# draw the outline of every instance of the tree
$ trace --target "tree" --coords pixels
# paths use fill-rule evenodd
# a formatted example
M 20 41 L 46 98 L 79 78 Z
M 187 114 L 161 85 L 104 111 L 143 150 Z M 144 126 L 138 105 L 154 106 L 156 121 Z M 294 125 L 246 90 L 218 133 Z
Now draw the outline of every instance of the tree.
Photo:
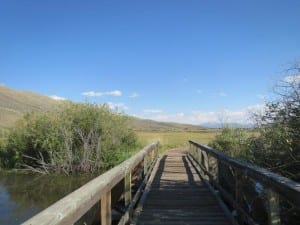
M 274 171 L 282 174 L 298 181 L 300 180 L 300 62 L 296 62 L 291 68 L 286 71 L 286 75 L 275 87 L 274 93 L 279 97 L 274 101 L 266 104 L 266 109 L 263 115 L 257 115 L 256 118 L 260 134 L 258 138 L 252 140 L 251 149 L 253 154 L 252 158 L 256 160 L 256 162 Z
M 277 97 L 274 101 L 266 103 L 265 110 L 262 114 L 254 115 L 257 123 L 257 135 L 252 136 L 246 135 L 244 131 L 239 129 L 232 129 L 226 128 L 209 144 L 215 148 L 221 150 L 232 156 L 244 159 L 295 180 L 300 182 L 300 62 L 296 62 L 290 69 L 286 70 L 285 75 L 281 81 L 275 86 L 274 91 Z

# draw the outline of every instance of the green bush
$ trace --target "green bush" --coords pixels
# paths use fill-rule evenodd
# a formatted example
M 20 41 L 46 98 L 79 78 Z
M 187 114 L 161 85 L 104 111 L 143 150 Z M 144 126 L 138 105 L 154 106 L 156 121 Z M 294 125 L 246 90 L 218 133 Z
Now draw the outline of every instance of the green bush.
M 236 157 L 242 158 L 290 178 L 296 181 L 300 181 L 300 94 L 300 83 L 299 78 L 300 64 L 294 64 L 296 65 L 289 70 L 292 75 L 282 79 L 275 88 L 275 93 L 278 93 L 278 98 L 272 102 L 267 103 L 265 109 L 264 113 L 260 115 L 256 115 L 257 127 L 257 136 L 249 137 L 240 129 L 233 129 L 225 128 L 220 135 L 218 135 L 210 145 L 215 148 Z
M 9 159 L 5 166 L 12 167 L 25 167 L 42 172 L 49 172 L 53 171 L 69 173 L 74 172 L 90 172 L 104 170 L 115 165 L 121 152 L 135 149 L 137 141 L 137 137 L 130 126 L 129 119 L 122 114 L 110 110 L 107 105 L 82 104 L 66 103 L 57 111 L 41 113 L 28 113 L 22 119 L 18 121 L 15 127 L 9 134 L 6 154 Z
M 248 146 L 248 135 L 246 129 L 225 127 L 224 129 L 223 127 L 221 134 L 217 135 L 216 136 L 213 141 L 210 142 L 209 145 L 210 146 L 223 152 L 228 154 L 229 155 L 234 157 L 245 158 L 245 153 Z

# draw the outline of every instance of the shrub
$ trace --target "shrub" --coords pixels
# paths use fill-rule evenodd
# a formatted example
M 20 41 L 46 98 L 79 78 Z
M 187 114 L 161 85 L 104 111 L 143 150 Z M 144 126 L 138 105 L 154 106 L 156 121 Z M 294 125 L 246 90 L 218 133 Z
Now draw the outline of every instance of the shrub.
M 226 153 L 231 156 L 236 157 L 245 158 L 245 149 L 247 148 L 248 144 L 247 131 L 245 130 L 246 129 L 225 127 L 224 129 L 223 127 L 221 134 L 217 135 L 216 136 L 213 141 L 210 142 L 209 145 L 210 146 L 225 153 Z
M 57 111 L 41 113 L 28 113 L 22 119 L 18 121 L 15 127 L 11 132 L 8 139 L 7 152 L 9 159 L 7 166 L 13 167 L 22 166 L 41 172 L 49 172 L 53 171 L 69 173 L 74 172 L 92 172 L 106 169 L 113 166 L 118 160 L 118 152 L 134 149 L 137 142 L 137 138 L 130 125 L 128 118 L 120 113 L 111 111 L 106 105 L 84 104 L 66 103 Z

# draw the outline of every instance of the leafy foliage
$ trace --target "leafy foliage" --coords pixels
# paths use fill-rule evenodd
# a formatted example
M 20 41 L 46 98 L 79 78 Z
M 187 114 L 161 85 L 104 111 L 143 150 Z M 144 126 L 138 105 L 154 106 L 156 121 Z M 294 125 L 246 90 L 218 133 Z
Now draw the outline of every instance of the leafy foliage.
M 91 172 L 106 169 L 113 166 L 118 160 L 119 152 L 127 151 L 136 148 L 137 139 L 135 134 L 130 126 L 129 119 L 125 116 L 117 112 L 113 112 L 105 105 L 83 104 L 65 103 L 59 110 L 43 113 L 34 112 L 28 113 L 21 119 L 17 123 L 14 129 L 10 132 L 5 152 L 7 161 L 3 163 L 6 167 L 24 167 L 41 172 L 49 172 L 53 171 L 66 173 L 79 172 Z
M 222 131 L 221 134 L 217 135 L 213 141 L 209 143 L 210 146 L 214 148 L 224 152 L 232 156 L 237 156 L 242 157 L 242 153 L 243 155 L 247 146 L 247 137 L 248 135 L 246 129 L 225 127 Z
M 210 145 L 231 155 L 242 158 L 290 178 L 300 182 L 300 94 L 300 77 L 299 72 L 300 70 L 299 63 L 287 71 L 292 74 L 289 74 L 278 83 L 275 89 L 275 93 L 277 93 L 278 97 L 274 102 L 267 102 L 265 112 L 261 115 L 256 115 L 257 126 L 258 135 L 250 137 L 241 134 L 239 130 L 225 128 L 220 136 L 219 134 L 214 141 Z

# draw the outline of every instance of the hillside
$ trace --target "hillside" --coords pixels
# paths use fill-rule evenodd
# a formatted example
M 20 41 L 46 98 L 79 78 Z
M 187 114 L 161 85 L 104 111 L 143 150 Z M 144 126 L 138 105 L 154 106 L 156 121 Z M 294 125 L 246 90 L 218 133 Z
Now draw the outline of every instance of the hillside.
M 22 116 L 25 112 L 36 111 L 46 111 L 51 110 L 59 105 L 62 102 L 54 100 L 49 97 L 27 91 L 14 90 L 4 86 L 0 86 L 0 128 L 7 128 L 12 127 L 15 121 Z M 132 121 L 134 129 L 138 131 L 200 131 L 206 129 L 199 126 L 184 124 L 174 123 L 160 122 L 132 117 Z
M 19 118 L 26 112 L 35 111 L 45 111 L 50 110 L 58 106 L 60 102 L 52 99 L 49 97 L 41 95 L 27 91 L 23 91 L 13 90 L 9 88 L 4 86 L 0 86 L 0 127 L 7 128 L 13 126 L 14 122 Z
M 200 131 L 207 130 L 206 128 L 199 126 L 187 124 L 174 123 L 170 122 L 159 122 L 151 120 L 135 118 L 133 118 L 133 125 L 135 130 L 140 131 Z

